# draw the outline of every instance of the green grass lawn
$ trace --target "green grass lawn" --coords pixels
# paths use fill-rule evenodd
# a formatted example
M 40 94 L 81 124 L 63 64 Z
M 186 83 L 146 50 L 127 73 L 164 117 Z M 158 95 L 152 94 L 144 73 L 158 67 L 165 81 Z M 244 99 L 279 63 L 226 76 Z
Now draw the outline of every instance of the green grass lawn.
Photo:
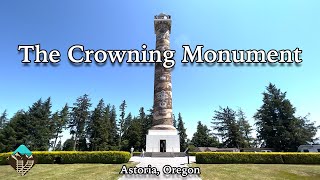
M 59 180 L 66 179 L 70 180 L 93 179 L 118 179 L 119 175 L 119 171 L 120 171 L 123 164 L 66 164 L 62 165 L 56 164 L 37 164 L 24 176 L 20 176 L 12 167 L 8 165 L 4 165 L 0 166 L 0 180 L 21 179 L 25 180 L 32 179 L 54 179 Z M 136 166 L 132 163 L 128 163 L 127 166 Z
M 255 179 L 259 180 L 266 179 L 300 179 L 298 180 L 307 179 L 314 179 L 312 180 L 320 179 L 320 165 L 300 165 L 278 164 L 193 164 L 192 167 L 200 167 L 201 171 L 201 178 L 205 180 L 220 179 L 226 180 L 227 179 Z
M 274 164 L 193 164 L 192 166 L 201 168 L 201 178 L 205 180 L 220 179 L 226 180 L 231 179 L 273 179 L 320 179 L 320 165 L 296 165 Z M 0 179 L 6 180 L 15 179 L 22 179 L 26 180 L 31 179 L 58 179 L 56 180 L 65 179 L 71 180 L 92 179 L 119 179 L 119 174 L 122 164 L 66 164 L 62 165 L 54 164 L 36 164 L 25 176 L 21 176 L 17 173 L 14 170 L 11 166 L 7 165 L 0 166 Z M 129 163 L 126 166 L 134 166 L 137 164 Z

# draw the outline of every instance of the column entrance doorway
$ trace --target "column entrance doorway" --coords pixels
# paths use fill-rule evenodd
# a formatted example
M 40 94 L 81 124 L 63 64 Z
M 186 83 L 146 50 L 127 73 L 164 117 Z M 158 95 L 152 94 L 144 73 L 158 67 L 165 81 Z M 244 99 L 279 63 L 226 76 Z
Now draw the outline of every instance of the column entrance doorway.
M 160 152 L 166 152 L 166 140 L 160 140 Z

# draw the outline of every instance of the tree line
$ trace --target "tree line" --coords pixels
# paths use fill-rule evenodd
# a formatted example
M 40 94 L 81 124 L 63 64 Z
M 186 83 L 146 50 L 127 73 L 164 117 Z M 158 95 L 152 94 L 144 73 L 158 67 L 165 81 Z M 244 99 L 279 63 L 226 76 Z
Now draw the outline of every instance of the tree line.
M 286 92 L 281 92 L 274 84 L 270 83 L 266 88 L 266 91 L 262 93 L 263 97 L 262 101 L 262 105 L 257 111 L 253 117 L 255 122 L 257 137 L 253 139 L 252 134 L 254 128 L 249 123 L 247 118 L 241 108 L 235 110 L 229 107 L 220 107 L 219 110 L 215 110 L 211 121 L 212 129 L 203 124 L 199 121 L 197 126 L 197 130 L 191 141 L 192 147 L 213 147 L 236 148 L 258 148 L 262 147 L 273 148 L 277 151 L 297 151 L 298 145 L 311 144 L 316 143 L 319 138 L 315 138 L 317 131 L 320 127 L 315 125 L 315 122 L 310 122 L 308 115 L 303 117 L 295 115 L 296 109 L 286 97 Z
M 62 109 L 55 112 L 51 112 L 51 98 L 44 100 L 40 99 L 34 103 L 27 111 L 21 110 L 15 113 L 11 119 L 7 119 L 7 113 L 5 110 L 0 117 L 0 152 L 7 152 L 15 150 L 20 144 L 24 144 L 32 150 L 46 151 L 50 149 L 53 150 L 99 151 L 106 150 L 120 150 L 129 151 L 132 146 L 137 150 L 145 150 L 146 142 L 146 137 L 148 130 L 152 127 L 153 111 L 151 107 L 146 113 L 144 107 L 140 107 L 138 116 L 133 116 L 131 112 L 127 113 L 127 105 L 125 100 L 120 104 L 118 112 L 114 105 L 106 104 L 102 98 L 98 103 L 97 106 L 90 110 L 92 106 L 91 100 L 86 93 L 85 95 L 78 97 L 75 103 L 71 107 L 66 104 Z M 186 140 L 187 136 L 183 121 L 180 113 L 178 113 L 178 120 L 174 119 L 174 124 L 178 131 L 181 138 L 181 147 L 183 151 L 187 147 Z M 61 139 L 63 131 L 69 131 L 71 138 L 62 143 Z
M 15 150 L 20 144 L 24 144 L 32 150 L 46 151 L 50 149 L 57 150 L 97 151 L 106 150 L 122 150 L 129 151 L 132 146 L 137 150 L 145 149 L 146 143 L 146 136 L 152 125 L 153 113 L 152 107 L 146 111 L 144 107 L 140 108 L 137 116 L 133 116 L 131 112 L 127 113 L 127 104 L 125 100 L 120 104 L 117 111 L 116 105 L 106 104 L 102 98 L 95 107 L 91 111 L 92 105 L 91 100 L 87 94 L 77 98 L 71 107 L 67 104 L 59 110 L 55 112 L 51 112 L 51 98 L 44 100 L 40 99 L 31 105 L 27 111 L 21 110 L 17 112 L 9 119 L 5 110 L 0 116 L 0 152 L 7 152 Z M 270 83 L 263 94 L 263 104 L 254 115 L 255 127 L 251 126 L 245 114 L 241 108 L 235 110 L 229 107 L 221 107 L 213 112 L 213 116 L 210 128 L 199 121 L 196 130 L 191 139 L 187 138 L 186 129 L 180 113 L 173 120 L 173 124 L 177 129 L 180 136 L 180 148 L 183 152 L 188 146 L 191 150 L 195 147 L 215 147 L 238 148 L 261 147 L 273 148 L 277 151 L 296 151 L 299 145 L 313 143 L 318 139 L 314 138 L 319 127 L 315 126 L 315 123 L 308 120 L 308 116 L 302 117 L 294 115 L 296 110 L 286 97 L 286 93 L 281 92 L 275 85 Z M 60 142 L 63 131 L 69 131 L 71 138 L 67 139 L 64 143 Z M 253 138 L 252 133 L 255 129 L 257 133 L 257 137 Z

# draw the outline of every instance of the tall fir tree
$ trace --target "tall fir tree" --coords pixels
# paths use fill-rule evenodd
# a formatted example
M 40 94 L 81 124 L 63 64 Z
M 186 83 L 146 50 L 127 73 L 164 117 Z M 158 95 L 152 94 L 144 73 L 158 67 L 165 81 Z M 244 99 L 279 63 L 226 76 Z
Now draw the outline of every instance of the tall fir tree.
M 128 120 L 128 125 L 126 131 L 124 132 L 122 150 L 124 150 L 129 151 L 131 147 L 135 147 L 133 148 L 140 151 L 142 147 L 141 148 L 142 134 L 142 127 L 140 119 L 135 117 L 133 119 L 130 113 L 129 114 L 127 118 Z
M 201 121 L 198 121 L 197 130 L 193 135 L 191 142 L 195 147 L 216 147 L 220 144 L 219 143 L 215 137 L 211 133 L 207 126 L 202 124 Z
M 119 135 L 118 133 L 117 118 L 116 109 L 114 105 L 113 105 L 111 109 L 109 115 L 110 113 L 110 125 L 109 134 L 110 132 L 109 139 L 110 149 L 113 150 L 118 150 Z
M 127 150 L 131 149 L 129 147 L 128 149 L 129 143 L 130 136 L 129 138 L 128 133 L 130 131 L 129 129 L 132 124 L 133 118 L 131 114 L 130 112 L 124 120 L 123 126 L 123 130 L 121 139 L 120 150 Z
M 130 126 L 133 119 L 132 114 L 130 113 L 128 113 L 127 118 L 126 116 L 125 121 L 123 125 L 123 132 L 124 134 L 127 130 L 128 131 L 129 126 Z
M 257 130 L 259 139 L 264 141 L 264 145 L 267 147 L 276 149 L 278 151 L 296 151 L 299 145 L 310 143 L 314 141 L 313 137 L 314 137 L 317 131 L 318 127 L 315 126 L 313 122 L 310 122 L 307 118 L 297 117 L 295 115 L 296 110 L 288 99 L 286 99 L 286 91 L 284 93 L 273 84 L 270 83 L 266 88 L 266 90 L 263 94 L 263 104 L 258 110 L 254 116 L 254 118 L 256 121 Z
M 243 142 L 244 141 L 242 135 L 241 137 L 240 127 L 236 120 L 236 112 L 230 108 L 229 107 L 223 108 L 221 106 L 219 111 L 216 110 L 213 119 L 212 118 L 213 129 L 217 131 L 217 135 L 221 137 L 223 146 L 225 147 L 232 148 L 240 148 L 241 146 L 241 142 Z
M 29 122 L 27 126 L 28 126 L 31 131 L 29 131 L 28 135 L 29 148 L 33 150 L 40 150 L 45 151 L 49 150 L 50 145 L 51 147 L 50 141 L 54 136 L 54 127 L 51 116 L 51 98 L 49 98 L 45 101 L 43 103 L 41 99 L 40 99 L 32 105 L 26 113 L 26 118 L 27 118 Z
M 54 131 L 53 129 L 55 136 L 54 134 L 54 139 L 53 150 L 56 150 L 56 143 L 59 136 L 63 131 L 63 130 L 67 128 L 67 124 L 69 121 L 69 108 L 67 104 L 61 109 L 63 110 L 55 112 L 52 116 L 53 125 L 54 127 Z
M 173 125 L 176 129 L 177 127 L 177 121 L 174 113 L 173 116 Z
M 90 113 L 89 109 L 91 106 L 90 99 L 87 94 L 86 94 L 76 99 L 78 100 L 74 103 L 70 114 L 70 119 L 69 123 L 70 131 L 74 139 L 73 151 L 74 150 L 87 150 L 86 141 L 86 136 L 85 129 L 90 117 Z
M 3 129 L 6 124 L 8 120 L 7 115 L 7 110 L 3 110 L 5 111 L 0 115 L 0 129 Z
M 125 100 L 123 100 L 123 101 L 119 107 L 120 115 L 119 121 L 118 122 L 119 138 L 119 146 L 121 149 L 122 137 L 125 130 L 125 112 L 127 105 Z
M 185 151 L 188 145 L 187 144 L 187 139 L 186 128 L 184 127 L 184 123 L 182 119 L 181 113 L 179 113 L 178 116 L 178 122 L 177 127 L 178 133 L 180 137 L 180 151 L 183 151 L 181 152 Z
M 109 111 L 106 115 L 105 110 L 106 108 L 103 99 L 101 99 L 98 104 L 96 108 L 94 109 L 90 118 L 90 120 L 87 127 L 87 135 L 89 139 L 89 149 L 92 150 L 106 150 L 108 145 L 109 133 L 108 128 L 109 130 L 109 121 L 108 116 L 107 118 Z
M 23 110 L 19 110 L 11 119 L 7 124 L 1 131 L 0 129 L 0 152 L 7 152 L 14 151 L 20 144 L 24 144 L 29 147 L 28 135 L 31 131 L 27 128 L 30 128 L 28 119 L 27 119 L 24 111 Z
M 150 114 L 147 115 L 144 111 L 144 109 L 142 106 L 139 111 L 139 114 L 138 119 L 140 120 L 141 124 L 141 149 L 147 150 L 146 149 L 146 135 L 148 134 L 148 130 L 152 127 L 152 111 L 154 110 L 150 109 L 149 112 Z
M 98 147 L 100 151 L 101 150 L 109 150 L 111 145 L 110 144 L 110 130 L 111 126 L 110 115 L 110 106 L 109 104 L 103 109 L 101 123 L 100 121 L 99 133 L 101 140 L 101 141 Z
M 241 140 L 240 147 L 244 148 L 248 148 L 253 146 L 253 140 L 251 133 L 253 129 L 252 128 L 248 121 L 246 116 L 242 109 L 240 108 L 236 114 L 238 123 L 240 130 L 241 136 L 242 136 Z

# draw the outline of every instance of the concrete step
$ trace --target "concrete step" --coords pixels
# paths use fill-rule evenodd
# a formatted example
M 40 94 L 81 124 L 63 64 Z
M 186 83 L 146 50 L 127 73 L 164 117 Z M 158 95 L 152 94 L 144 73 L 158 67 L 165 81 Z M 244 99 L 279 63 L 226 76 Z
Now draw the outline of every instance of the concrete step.
M 174 157 L 174 154 L 170 152 L 152 152 L 151 158 L 152 157 Z
M 184 157 L 186 156 L 185 153 L 181 152 L 146 152 L 145 155 L 145 157 Z

